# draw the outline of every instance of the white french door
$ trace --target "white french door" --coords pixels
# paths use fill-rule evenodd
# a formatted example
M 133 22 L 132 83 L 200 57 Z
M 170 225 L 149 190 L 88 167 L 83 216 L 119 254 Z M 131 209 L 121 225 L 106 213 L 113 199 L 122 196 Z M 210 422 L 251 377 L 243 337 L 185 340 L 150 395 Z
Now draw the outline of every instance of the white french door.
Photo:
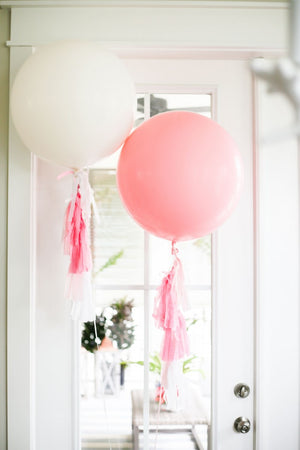
M 145 120 L 150 117 L 151 96 L 175 98 L 183 94 L 210 96 L 210 116 L 221 124 L 237 141 L 244 161 L 245 173 L 244 187 L 240 203 L 230 219 L 212 236 L 212 282 L 211 286 L 212 336 L 211 424 L 208 441 L 210 450 L 253 450 L 254 365 L 254 325 L 253 315 L 254 309 L 253 240 L 253 145 L 252 82 L 247 63 L 243 61 L 187 60 L 165 60 L 125 60 L 136 83 L 137 89 L 143 99 Z M 144 291 L 144 350 L 143 359 L 145 364 L 144 377 L 144 425 L 143 448 L 147 450 L 151 447 L 149 432 L 149 414 L 147 406 L 149 402 L 149 352 L 154 349 L 148 343 L 153 341 L 151 311 L 149 304 L 152 291 L 155 287 L 149 278 L 149 238 L 146 234 L 145 239 L 144 285 L 127 285 L 128 292 L 133 289 Z M 246 398 L 236 396 L 233 389 L 240 383 L 250 387 L 250 395 Z M 234 430 L 234 422 L 239 419 L 250 423 L 241 424 L 241 433 Z M 202 289 L 200 280 L 194 280 L 193 289 Z M 100 283 L 97 289 L 107 291 L 111 288 Z M 105 161 L 104 167 L 109 167 Z
M 211 94 L 212 117 L 228 131 L 238 143 L 244 163 L 245 175 L 243 192 L 238 206 L 228 221 L 213 235 L 212 276 L 212 342 L 211 427 L 209 439 L 211 450 L 252 450 L 254 441 L 254 411 L 254 287 L 253 252 L 254 243 L 253 210 L 253 157 L 254 153 L 253 132 L 253 92 L 251 75 L 246 61 L 220 60 L 126 60 L 127 65 L 135 81 L 139 92 L 159 93 Z M 248 419 L 250 423 L 250 430 L 245 433 L 235 431 L 234 422 L 241 417 Z M 246 399 L 234 395 L 234 388 L 240 382 L 250 387 L 250 394 Z M 144 414 L 145 429 L 144 448 L 149 449 L 148 432 L 148 415 Z M 145 351 L 147 351 L 147 332 L 145 338 Z M 147 390 L 145 390 L 145 404 L 147 404 Z

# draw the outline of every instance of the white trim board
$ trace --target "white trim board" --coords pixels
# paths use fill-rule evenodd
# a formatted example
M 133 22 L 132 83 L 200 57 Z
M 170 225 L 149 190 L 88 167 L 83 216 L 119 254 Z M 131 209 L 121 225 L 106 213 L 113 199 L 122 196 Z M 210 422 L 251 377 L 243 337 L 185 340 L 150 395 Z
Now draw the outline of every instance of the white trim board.
M 241 59 L 241 51 L 247 53 L 246 57 L 263 56 L 262 51 L 268 56 L 273 52 L 282 51 L 287 48 L 288 40 L 287 26 L 288 20 L 288 8 L 266 8 L 243 5 L 243 8 L 219 6 L 177 8 L 159 7 L 154 3 L 152 8 L 143 8 L 136 6 L 129 8 L 125 6 L 112 8 L 108 6 L 96 7 L 60 7 L 12 8 L 11 39 L 8 45 L 30 45 L 35 46 L 62 40 L 88 40 L 100 42 L 105 46 L 120 52 L 122 57 L 141 58 L 176 57 L 177 53 L 188 58 L 192 57 Z
M 286 9 L 288 8 L 288 1 L 276 2 L 278 1 L 267 1 L 263 2 L 259 1 L 222 1 L 180 0 L 2 0 L 0 3 L 0 7 L 5 8 L 22 8 L 27 7 L 31 8 L 42 7 L 102 7 L 107 6 L 112 8 L 121 7 L 143 7 L 192 8 L 249 8 Z
M 202 59 L 209 60 L 213 59 L 226 60 L 248 60 L 259 57 L 270 58 L 276 58 L 285 56 L 287 52 L 284 48 L 272 48 L 222 47 L 204 47 L 190 43 L 185 44 L 170 42 L 166 42 L 162 45 L 155 43 L 114 42 L 101 42 L 102 47 L 117 54 L 121 57 L 127 59 L 135 58 L 148 59 L 172 58 L 191 59 Z M 6 42 L 6 47 L 35 47 L 50 44 L 50 42 L 15 42 L 10 40 Z
M 20 436 L 22 436 L 22 450 L 34 450 L 34 435 L 32 427 L 34 423 L 34 416 L 32 407 L 34 402 L 33 395 L 34 386 L 33 379 L 33 354 L 32 339 L 33 335 L 32 320 L 33 301 L 32 296 L 32 276 L 31 272 L 33 255 L 30 228 L 32 224 L 31 200 L 32 178 L 31 155 L 24 147 L 17 135 L 11 124 L 9 128 L 8 209 L 8 235 L 7 322 L 7 395 L 8 407 L 7 414 L 8 448 L 13 450 L 19 448 L 20 442 Z M 31 53 L 30 49 L 16 49 L 11 50 L 10 61 L 10 86 L 18 68 Z

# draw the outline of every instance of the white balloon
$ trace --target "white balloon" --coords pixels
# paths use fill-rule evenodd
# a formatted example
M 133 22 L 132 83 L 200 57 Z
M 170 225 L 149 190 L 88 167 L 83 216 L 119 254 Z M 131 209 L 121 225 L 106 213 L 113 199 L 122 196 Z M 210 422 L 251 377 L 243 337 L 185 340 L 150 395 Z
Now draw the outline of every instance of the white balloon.
M 41 47 L 24 62 L 15 79 L 11 95 L 11 109 L 14 125 L 27 148 L 42 158 L 70 168 L 83 168 L 112 153 L 120 147 L 132 128 L 135 96 L 134 85 L 126 68 L 118 57 L 102 48 L 100 44 L 89 42 L 74 42 L 63 42 Z

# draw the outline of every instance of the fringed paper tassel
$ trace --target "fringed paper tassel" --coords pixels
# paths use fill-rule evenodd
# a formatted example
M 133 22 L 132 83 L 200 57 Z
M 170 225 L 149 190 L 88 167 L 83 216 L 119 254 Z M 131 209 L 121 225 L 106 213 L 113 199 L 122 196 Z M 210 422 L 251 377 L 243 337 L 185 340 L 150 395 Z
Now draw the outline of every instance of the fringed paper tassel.
M 153 315 L 157 327 L 163 329 L 164 333 L 160 355 L 163 362 L 162 367 L 161 384 L 164 389 L 168 408 L 172 410 L 176 410 L 180 409 L 180 392 L 182 389 L 182 359 L 189 354 L 189 344 L 185 321 L 182 310 L 187 308 L 187 299 L 184 284 L 184 278 L 182 265 L 180 260 L 177 255 L 178 251 L 175 247 L 175 241 L 172 244 L 172 253 L 174 257 L 173 265 L 170 271 L 163 279 L 156 298 Z
M 91 206 L 93 203 L 93 197 L 91 188 L 88 179 L 88 173 L 84 171 L 74 173 L 73 193 L 72 198 L 67 207 L 65 216 L 64 237 L 64 250 L 65 254 L 70 256 L 70 261 L 65 291 L 65 297 L 72 302 L 72 306 L 71 315 L 74 320 L 78 320 L 83 322 L 95 320 L 95 308 L 93 300 L 92 283 L 91 270 L 92 272 L 92 260 L 89 239 L 89 228 L 91 212 Z

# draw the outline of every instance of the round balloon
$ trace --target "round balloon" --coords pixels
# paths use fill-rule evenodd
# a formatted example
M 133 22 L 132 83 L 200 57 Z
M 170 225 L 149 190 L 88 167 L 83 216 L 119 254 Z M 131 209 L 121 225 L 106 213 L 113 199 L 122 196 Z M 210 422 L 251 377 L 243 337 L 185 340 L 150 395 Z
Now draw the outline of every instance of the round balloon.
M 92 42 L 70 42 L 57 43 L 41 47 L 24 62 L 15 79 L 11 95 L 11 111 L 15 126 L 25 145 L 41 158 L 72 168 L 83 168 L 112 153 L 121 146 L 132 127 L 135 96 L 134 85 L 126 68 L 118 57 L 102 48 L 100 44 Z
M 210 233 L 225 221 L 237 203 L 241 189 L 243 174 L 241 156 L 234 141 L 224 129 L 212 120 L 196 113 L 175 111 L 157 115 L 142 124 L 127 138 L 120 155 L 117 174 L 118 187 L 125 206 L 134 219 L 146 230 L 162 238 L 179 241 L 193 239 Z

